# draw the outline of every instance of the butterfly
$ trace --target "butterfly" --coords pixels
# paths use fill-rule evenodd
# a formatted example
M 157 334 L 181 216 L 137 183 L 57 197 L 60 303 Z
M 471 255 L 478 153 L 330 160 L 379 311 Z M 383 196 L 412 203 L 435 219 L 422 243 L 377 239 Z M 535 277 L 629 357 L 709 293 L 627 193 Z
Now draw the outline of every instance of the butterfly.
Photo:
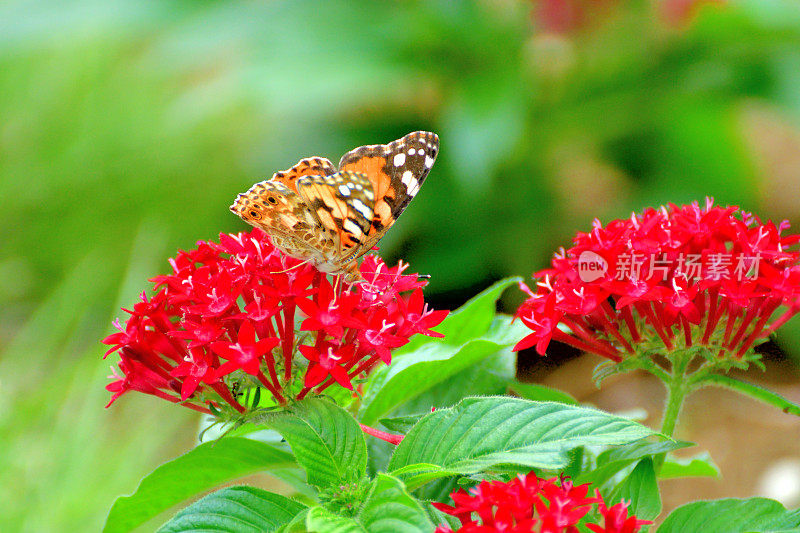
M 418 192 L 434 163 L 439 149 L 439 137 L 432 132 L 416 131 L 386 145 L 369 145 L 356 148 L 342 156 L 337 169 L 330 160 L 320 157 L 305 158 L 289 169 L 274 173 L 272 178 L 255 184 L 247 192 L 239 194 L 230 209 L 246 222 L 266 232 L 274 245 L 288 255 L 313 264 L 322 272 L 343 276 L 346 283 L 359 281 L 358 259 L 372 249 L 394 223 Z

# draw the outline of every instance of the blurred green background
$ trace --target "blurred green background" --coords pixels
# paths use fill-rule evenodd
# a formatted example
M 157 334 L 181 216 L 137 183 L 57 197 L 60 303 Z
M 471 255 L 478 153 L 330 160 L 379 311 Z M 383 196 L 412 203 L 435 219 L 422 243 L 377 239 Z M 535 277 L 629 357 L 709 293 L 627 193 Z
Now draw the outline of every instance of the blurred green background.
M 714 197 L 721 203 L 735 203 L 764 217 L 800 223 L 800 7 L 796 0 L 701 1 L 691 0 L 514 0 L 384 2 L 223 2 L 82 0 L 67 2 L 10 0 L 0 6 L 0 303 L 0 531 L 98 531 L 114 498 L 134 490 L 142 475 L 193 445 L 197 420 L 192 413 L 153 398 L 129 395 L 106 411 L 108 366 L 98 339 L 111 332 L 110 321 L 148 285 L 146 279 L 169 269 L 166 258 L 197 240 L 247 228 L 227 208 L 236 194 L 309 154 L 337 158 L 355 146 L 389 141 L 415 129 L 430 129 L 441 136 L 441 155 L 422 192 L 381 245 L 386 260 L 406 259 L 415 271 L 432 274 L 428 295 L 438 307 L 454 307 L 497 278 L 543 268 L 552 252 L 597 218 L 606 221 L 648 206 Z M 777 341 L 788 355 L 800 353 L 797 324 Z

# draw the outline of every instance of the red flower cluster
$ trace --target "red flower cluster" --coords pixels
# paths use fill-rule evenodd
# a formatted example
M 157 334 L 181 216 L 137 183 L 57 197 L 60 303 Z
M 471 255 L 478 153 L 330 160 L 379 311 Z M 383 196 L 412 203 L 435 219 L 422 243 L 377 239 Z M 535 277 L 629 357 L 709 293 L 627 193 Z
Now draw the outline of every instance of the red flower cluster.
M 119 331 L 102 341 L 120 352 L 121 375 L 106 388 L 114 394 L 110 403 L 129 390 L 149 393 L 206 413 L 228 404 L 240 413 L 246 410 L 235 395 L 253 386 L 265 387 L 279 404 L 289 397 L 302 398 L 310 392 L 319 393 L 334 383 L 352 390 L 352 380 L 373 368 L 380 361 L 389 364 L 392 350 L 407 343 L 412 334 L 442 336 L 429 329 L 439 324 L 449 312 L 428 310 L 421 289 L 426 283 L 415 274 L 403 274 L 406 265 L 389 268 L 376 256 L 367 256 L 360 267 L 364 281 L 345 291 L 336 291 L 323 273 L 275 249 L 263 232 L 255 228 L 251 233 L 221 234 L 219 243 L 200 241 L 197 248 L 170 259 L 174 273 L 154 278 L 156 294 L 136 304 L 124 328 L 116 321 Z
M 507 482 L 493 481 L 483 481 L 468 492 L 460 490 L 450 495 L 456 506 L 433 502 L 434 507 L 443 512 L 457 517 L 462 525 L 457 531 L 461 533 L 489 533 L 493 532 L 514 533 L 544 532 L 551 533 L 578 533 L 577 524 L 592 510 L 592 506 L 597 504 L 597 510 L 603 521 L 603 526 L 586 522 L 585 527 L 596 533 L 635 533 L 644 525 L 652 523 L 627 514 L 627 504 L 621 502 L 608 508 L 598 490 L 593 497 L 588 497 L 590 483 L 576 486 L 567 478 L 542 480 L 531 472 L 526 475 L 521 475 Z M 448 526 L 439 526 L 435 533 L 454 533 Z
M 519 307 L 517 315 L 533 332 L 516 345 L 516 350 L 535 346 L 540 354 L 544 354 L 551 338 L 619 362 L 623 357 L 644 351 L 669 352 L 676 349 L 704 346 L 715 356 L 741 359 L 756 342 L 766 337 L 800 310 L 800 252 L 793 250 L 800 239 L 800 235 L 781 236 L 788 224 L 761 223 L 756 217 L 737 208 L 714 206 L 710 198 L 702 209 L 698 204 L 647 210 L 626 220 L 614 220 L 604 227 L 597 220 L 591 233 L 578 233 L 571 248 L 555 255 L 551 268 L 534 274 L 539 280 L 536 293 L 521 285 L 531 297 Z

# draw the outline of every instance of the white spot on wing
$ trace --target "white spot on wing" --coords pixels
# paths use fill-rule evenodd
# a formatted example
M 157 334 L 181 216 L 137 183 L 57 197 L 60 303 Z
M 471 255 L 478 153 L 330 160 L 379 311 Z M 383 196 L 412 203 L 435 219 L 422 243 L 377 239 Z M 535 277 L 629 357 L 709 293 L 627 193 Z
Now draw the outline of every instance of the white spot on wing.
M 372 217 L 372 212 L 360 199 L 354 199 L 350 202 L 350 206 L 365 218 L 365 219 L 370 220 Z
M 435 160 L 429 156 L 426 156 L 425 161 L 425 167 L 429 169 L 432 168 L 433 165 Z
M 408 194 L 413 197 L 416 193 L 419 188 L 419 182 L 414 176 L 412 172 L 407 170 L 403 174 L 401 178 L 402 184 L 406 185 Z
M 355 236 L 360 237 L 363 233 L 359 226 L 355 224 L 351 219 L 345 219 L 343 224 L 343 228 Z
M 393 163 L 395 167 L 399 167 L 403 165 L 404 164 L 406 159 L 406 155 L 403 153 L 399 153 L 394 156 Z
M 414 148 L 410 148 L 408 151 L 408 155 L 413 155 L 415 154 L 415 150 Z

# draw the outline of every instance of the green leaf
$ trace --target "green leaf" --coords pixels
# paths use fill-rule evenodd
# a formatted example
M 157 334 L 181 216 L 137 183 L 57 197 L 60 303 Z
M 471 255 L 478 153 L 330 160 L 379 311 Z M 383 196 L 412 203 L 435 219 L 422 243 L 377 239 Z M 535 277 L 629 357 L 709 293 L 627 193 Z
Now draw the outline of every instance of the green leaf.
M 578 485 L 577 480 L 579 475 L 586 470 L 592 467 L 594 463 L 592 461 L 595 457 L 584 447 L 578 447 L 568 452 L 569 462 L 559 471 L 564 475 L 570 477 Z
M 394 450 L 395 446 L 383 440 L 376 438 L 366 438 L 368 455 L 367 468 L 367 476 L 371 478 L 381 472 L 385 472 L 389 461 Z M 390 432 L 406 434 L 407 429 L 391 431 Z
M 597 468 L 589 472 L 582 473 L 575 478 L 576 484 L 592 483 L 596 488 L 600 488 L 618 472 L 644 457 L 653 456 L 674 450 L 692 446 L 692 443 L 680 441 L 665 440 L 660 442 L 641 441 L 604 451 L 598 455 L 596 460 Z
M 467 342 L 462 347 L 455 347 L 442 343 L 427 343 L 417 350 L 393 361 L 392 365 L 382 367 L 374 372 L 365 394 L 364 407 L 360 418 L 365 425 L 374 425 L 378 418 L 460 372 L 499 351 L 504 346 L 488 341 L 479 339 Z
M 387 418 L 382 418 L 378 421 L 390 431 L 406 434 L 422 417 L 428 414 L 427 412 L 424 413 L 419 413 Z
M 496 302 L 505 290 L 512 285 L 521 281 L 522 277 L 512 277 L 498 281 L 469 300 L 457 310 L 452 313 L 438 326 L 434 330 L 445 335 L 444 339 L 440 339 L 419 335 L 415 337 L 405 346 L 395 353 L 402 354 L 413 352 L 423 345 L 432 342 L 441 342 L 455 346 L 461 345 L 468 341 L 483 336 L 491 326 L 496 313 Z
M 661 511 L 662 505 L 652 458 L 648 457 L 639 461 L 637 465 L 633 470 L 615 489 L 606 501 L 610 505 L 623 501 L 630 502 L 630 513 L 644 520 L 651 520 L 657 517 Z
M 606 450 L 599 454 L 597 460 L 598 465 L 625 460 L 634 461 L 649 455 L 656 455 L 675 450 L 682 449 L 694 446 L 694 443 L 685 441 L 663 440 L 658 442 L 640 441 L 628 445 Z
M 675 509 L 658 529 L 658 533 L 682 533 L 688 531 L 701 531 L 705 533 L 741 533 L 777 531 L 800 527 L 800 510 L 788 511 L 779 502 L 764 498 L 751 498 L 749 499 L 726 499 L 694 502 Z
M 307 506 L 286 497 L 268 492 L 259 488 L 244 486 L 224 488 L 208 495 L 180 511 L 168 522 L 157 531 L 161 533 L 172 533 L 205 531 L 233 531 L 247 533 L 274 532 L 290 521 Z
M 424 416 L 431 412 L 433 406 L 440 408 L 453 406 L 467 396 L 500 395 L 506 392 L 506 384 L 516 374 L 516 354 L 505 348 L 451 376 L 447 381 L 440 382 L 392 410 L 390 419 L 381 418 L 380 422 L 392 432 L 405 434 Z M 369 456 L 368 461 L 368 472 L 372 475 L 379 471 L 386 471 L 386 467 L 395 447 L 377 439 L 367 439 Z M 436 498 L 435 494 L 426 492 L 424 495 L 417 492 L 416 497 L 427 499 Z
M 394 475 L 403 475 L 429 471 L 437 468 L 439 466 L 431 463 L 412 463 L 396 469 L 392 471 Z
M 568 464 L 568 451 L 582 445 L 625 444 L 654 434 L 652 430 L 629 420 L 593 409 L 550 402 L 535 402 L 509 397 L 486 397 L 482 398 L 468 398 L 451 408 L 436 411 L 424 417 L 406 436 L 397 448 L 389 464 L 389 470 L 393 471 L 417 463 L 429 463 L 436 466 L 428 472 L 416 473 L 405 481 L 412 490 L 430 480 L 457 472 L 466 475 L 483 471 L 500 464 L 513 464 L 531 468 L 558 469 Z
M 286 452 L 294 457 L 288 444 L 278 432 L 263 425 L 263 415 L 237 428 L 230 431 L 229 435 L 241 436 L 246 435 L 248 439 L 259 441 Z M 269 470 L 270 476 L 277 478 L 293 488 L 297 496 L 301 495 L 310 501 L 315 501 L 318 494 L 315 488 L 307 482 L 306 472 L 295 463 L 291 468 L 278 468 Z M 221 430 L 211 429 L 205 433 L 206 437 L 210 434 L 228 431 L 224 426 Z M 202 423 L 201 428 L 207 427 L 207 423 Z
M 438 526 L 439 525 L 444 525 L 448 526 L 455 531 L 457 531 L 461 525 L 460 521 L 455 517 L 436 509 L 429 500 L 425 505 L 426 511 L 431 521 Z M 445 501 L 449 503 L 450 499 Z
M 514 320 L 512 316 L 497 314 L 494 318 L 488 329 L 482 338 L 501 344 L 505 344 L 512 346 L 518 342 L 524 337 L 530 333 L 530 329 L 519 320 Z
M 448 344 L 455 345 L 460 345 L 469 340 L 479 337 L 488 331 L 493 322 L 496 312 L 496 302 L 507 288 L 522 281 L 522 277 L 512 277 L 498 281 L 468 301 L 464 305 L 454 312 L 436 329 L 445 335 L 443 341 Z
M 305 508 L 299 512 L 287 523 L 277 530 L 278 533 L 307 533 L 307 529 L 306 524 L 309 508 Z
M 104 533 L 127 532 L 175 505 L 197 494 L 230 480 L 264 470 L 297 466 L 292 455 L 264 443 L 242 438 L 224 438 L 218 441 L 203 444 L 183 455 L 160 466 L 144 478 L 134 494 L 118 498 L 111 509 L 104 528 Z
M 439 384 L 447 383 L 461 373 L 463 378 L 469 377 L 467 371 L 481 361 L 516 342 L 519 336 L 518 332 L 510 327 L 510 317 L 496 316 L 496 302 L 505 289 L 518 282 L 521 278 L 509 278 L 494 284 L 473 298 L 452 314 L 436 329 L 445 335 L 444 340 L 419 336 L 395 353 L 392 365 L 381 367 L 371 374 L 366 384 L 365 397 L 359 419 L 367 425 L 374 425 L 379 418 L 413 399 L 422 397 L 429 391 L 434 391 Z M 494 384 L 491 379 L 485 382 L 490 387 Z M 418 407 L 411 406 L 412 413 Z
M 516 373 L 516 362 L 517 356 L 509 347 L 505 347 L 483 359 L 452 375 L 448 379 L 423 390 L 417 395 L 392 410 L 391 415 L 396 416 L 418 413 L 423 415 L 429 413 L 432 407 L 442 408 L 454 405 L 467 396 L 478 396 L 501 395 L 505 394 L 507 390 L 506 384 Z
M 306 473 L 302 468 L 295 466 L 294 468 L 276 469 L 269 471 L 270 475 L 284 482 L 294 490 L 295 496 L 303 496 L 310 501 L 315 501 L 318 496 L 316 489 L 308 483 Z
M 318 533 L 367 533 L 367 530 L 362 527 L 354 518 L 341 516 L 323 507 L 319 506 L 310 509 L 306 516 L 306 531 Z
M 357 481 L 365 475 L 367 457 L 366 444 L 363 434 L 356 420 L 348 413 L 334 404 L 322 398 L 309 398 L 293 405 L 286 411 L 267 416 L 264 423 L 279 432 L 289 444 L 298 463 L 305 469 L 309 483 L 320 488 L 325 488 Z
M 429 533 L 434 527 L 421 503 L 408 494 L 402 482 L 397 478 L 381 473 L 373 481 L 366 499 L 355 517 L 341 516 L 321 507 L 310 509 L 305 523 L 310 531 L 345 533 L 347 532 L 392 533 L 401 531 L 412 533 L 416 532 Z
M 713 461 L 708 452 L 702 452 L 694 456 L 685 458 L 679 458 L 669 455 L 663 464 L 658 478 L 664 479 L 690 477 L 719 477 L 720 471 L 718 467 Z
M 382 473 L 377 476 L 367 499 L 359 513 L 358 520 L 370 533 L 418 532 L 429 533 L 434 527 L 422 505 L 416 499 L 409 495 L 401 481 L 394 477 Z
M 531 383 L 525 383 L 515 380 L 511 380 L 508 385 L 509 391 L 524 399 L 535 401 L 551 401 L 574 405 L 578 404 L 577 400 L 567 393 L 543 385 Z
M 715 374 L 711 374 L 703 378 L 703 383 L 707 382 L 714 385 L 739 392 L 761 402 L 778 408 L 787 414 L 800 415 L 800 405 L 796 404 L 774 392 L 756 385 L 745 382 L 728 376 Z

